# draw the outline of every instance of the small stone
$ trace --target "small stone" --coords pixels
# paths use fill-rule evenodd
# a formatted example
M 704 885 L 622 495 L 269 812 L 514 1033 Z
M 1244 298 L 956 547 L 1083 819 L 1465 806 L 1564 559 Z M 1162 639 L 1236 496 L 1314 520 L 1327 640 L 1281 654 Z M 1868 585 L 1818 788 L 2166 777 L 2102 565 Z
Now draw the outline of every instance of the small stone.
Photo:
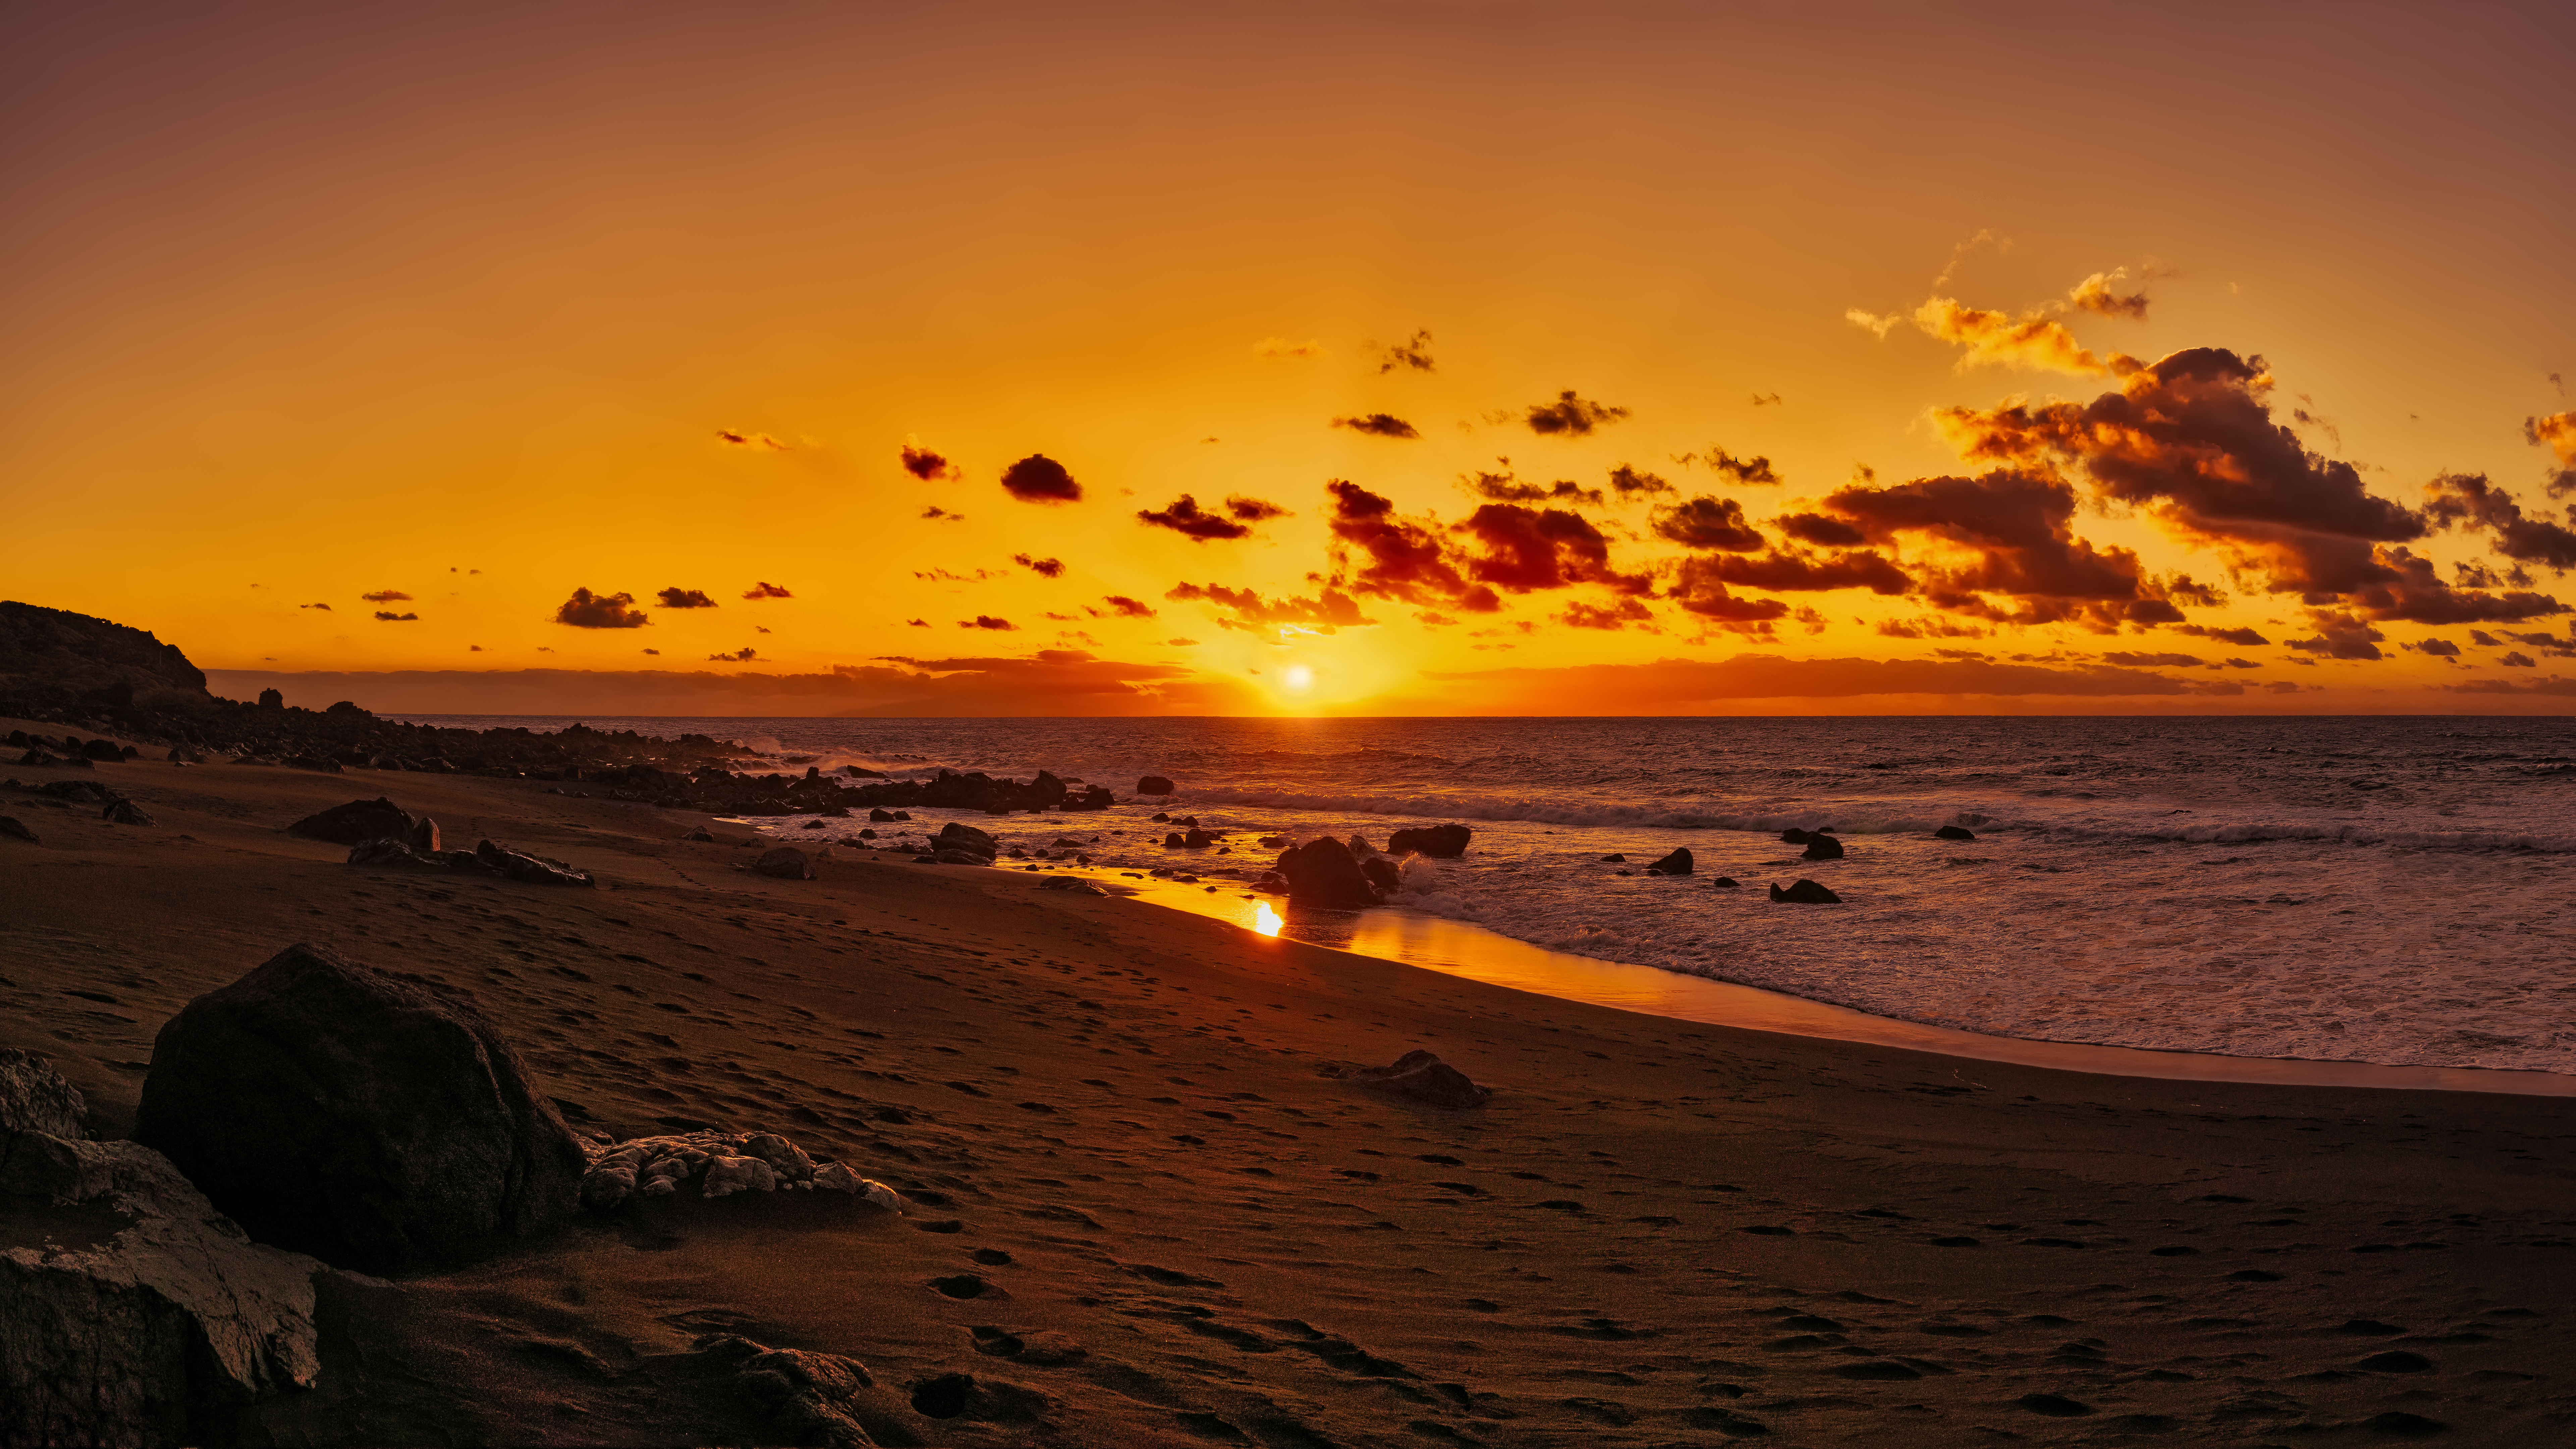
M 776 1191 L 779 1177 L 770 1164 L 757 1158 L 741 1156 L 717 1156 L 709 1162 L 702 1193 L 708 1199 L 724 1197 L 744 1190 Z

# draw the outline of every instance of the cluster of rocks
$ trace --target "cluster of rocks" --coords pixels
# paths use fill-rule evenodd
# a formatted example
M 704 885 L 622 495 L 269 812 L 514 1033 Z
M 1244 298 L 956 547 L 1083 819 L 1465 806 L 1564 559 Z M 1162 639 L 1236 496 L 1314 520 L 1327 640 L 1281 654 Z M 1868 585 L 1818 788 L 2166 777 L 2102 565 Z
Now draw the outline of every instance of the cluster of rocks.
M 636 1200 L 671 1196 L 692 1187 L 701 1198 L 720 1198 L 740 1192 L 815 1191 L 844 1193 L 901 1214 L 910 1204 L 897 1190 L 860 1175 L 843 1162 L 813 1159 L 792 1141 L 775 1133 L 736 1133 L 702 1130 L 681 1134 L 584 1144 L 590 1161 L 579 1190 L 582 1206 L 595 1211 L 611 1211 Z
M 95 762 L 118 763 L 139 757 L 140 751 L 132 746 L 122 746 L 106 738 L 83 739 L 73 733 L 58 737 L 12 729 L 5 740 L 9 747 L 24 751 L 17 763 L 28 766 L 83 769 L 93 768 Z
M 593 875 L 563 862 L 514 850 L 485 838 L 474 849 L 442 850 L 438 823 L 426 815 L 415 817 L 382 796 L 372 800 L 357 800 L 316 813 L 286 827 L 287 834 L 352 846 L 346 862 L 366 867 L 431 869 L 536 884 L 594 887 Z
M 100 781 L 84 778 L 59 779 L 35 786 L 23 786 L 14 778 L 0 783 L 0 788 L 24 791 L 47 803 L 69 808 L 98 806 L 101 819 L 124 825 L 149 826 L 155 823 L 153 816 L 119 790 Z M 0 816 L 0 834 L 35 844 L 39 840 L 31 829 L 13 817 Z

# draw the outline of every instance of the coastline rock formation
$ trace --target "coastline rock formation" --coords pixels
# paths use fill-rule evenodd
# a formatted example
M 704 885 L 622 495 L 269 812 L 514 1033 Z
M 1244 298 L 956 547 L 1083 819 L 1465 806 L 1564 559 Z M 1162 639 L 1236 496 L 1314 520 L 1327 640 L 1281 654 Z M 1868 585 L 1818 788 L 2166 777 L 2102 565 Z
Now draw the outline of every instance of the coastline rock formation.
M 1334 907 L 1364 907 L 1382 903 L 1379 889 L 1363 871 L 1358 860 L 1346 844 L 1327 835 L 1281 853 L 1274 868 L 1286 881 L 1291 901 Z
M 457 1261 L 494 1238 L 531 1236 L 573 1211 L 586 1164 L 581 1147 L 513 1050 L 462 991 L 359 966 L 320 948 L 297 944 L 226 987 L 193 1000 L 161 1028 L 143 1088 L 135 1131 L 256 1237 L 362 1271 L 396 1271 Z
M 816 1161 L 790 1140 L 774 1133 L 733 1133 L 703 1130 L 688 1133 L 582 1145 L 590 1163 L 579 1187 L 581 1204 L 594 1211 L 610 1211 L 635 1200 L 670 1196 L 693 1185 L 701 1198 L 720 1198 L 744 1191 L 819 1191 L 843 1193 L 901 1214 L 911 1206 L 901 1193 L 834 1160 Z
M 314 1381 L 319 1369 L 313 1277 L 324 1266 L 312 1258 L 251 1242 L 162 1156 L 135 1143 L 82 1141 L 77 1124 L 79 1094 L 36 1057 L 14 1051 L 0 1056 L 0 1157 L 0 1399 L 0 1444 L 175 1445 L 206 1442 L 214 1415 Z M 15 1125 L 33 1121 L 62 1126 L 67 1109 L 73 1120 L 67 1133 Z
M 402 839 L 374 839 L 353 847 L 346 863 L 359 866 L 432 868 L 495 877 L 524 883 L 595 888 L 596 880 L 590 873 L 558 861 L 514 851 L 485 839 L 474 850 L 438 851 L 434 845 L 423 850 Z M 435 824 L 424 818 L 419 824 L 431 827 L 424 836 L 435 842 Z
M 1324 1070 L 1367 1089 L 1453 1110 L 1483 1106 L 1492 1096 L 1491 1089 L 1480 1086 L 1428 1050 L 1414 1049 L 1387 1066 Z
M 1808 860 L 1844 859 L 1845 848 L 1834 836 L 1820 832 L 1810 834 L 1801 858 Z
M 1458 858 L 1466 852 L 1472 836 L 1470 827 L 1454 823 L 1427 827 L 1413 827 L 1396 830 L 1390 835 L 1387 848 L 1389 854 L 1414 853 L 1435 858 Z
M 1955 825 L 1943 825 L 1934 831 L 1934 838 L 1949 841 L 1973 841 L 1977 838 L 1971 830 Z
M 1678 876 L 1693 874 L 1695 862 L 1691 851 L 1685 847 L 1676 850 L 1646 867 L 1649 875 Z
M 1138 795 L 1170 795 L 1174 790 L 1174 783 L 1168 778 L 1155 775 L 1147 775 L 1139 779 L 1134 793 Z
M 1775 902 L 1818 904 L 1840 904 L 1843 900 L 1835 893 L 1812 879 L 1800 878 L 1785 890 L 1776 884 L 1770 885 L 1770 899 Z

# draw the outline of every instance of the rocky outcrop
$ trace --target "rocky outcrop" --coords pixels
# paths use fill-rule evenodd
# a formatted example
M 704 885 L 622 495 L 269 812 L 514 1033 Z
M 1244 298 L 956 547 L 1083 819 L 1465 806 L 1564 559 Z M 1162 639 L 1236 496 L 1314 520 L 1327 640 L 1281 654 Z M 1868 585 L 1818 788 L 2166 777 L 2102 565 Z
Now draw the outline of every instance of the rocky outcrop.
M 67 1139 L 83 1138 L 86 1103 L 80 1092 L 51 1070 L 48 1057 L 14 1048 L 0 1048 L 0 1133 L 34 1132 Z
M 1395 861 L 1384 855 L 1371 855 L 1358 862 L 1365 878 L 1383 894 L 1391 895 L 1401 887 L 1401 873 Z
M 414 828 L 413 817 L 383 796 L 372 800 L 357 800 L 308 816 L 287 827 L 287 833 L 332 843 L 353 846 L 376 840 L 408 841 Z
M 1693 874 L 1695 862 L 1692 852 L 1687 848 L 1678 848 L 1666 856 L 1650 864 L 1647 868 L 1647 873 L 1653 875 L 1676 876 Z
M 980 863 L 989 863 L 999 855 L 999 846 L 995 837 L 982 830 L 953 821 L 944 825 L 930 842 L 934 854 L 940 851 L 955 851 L 980 857 Z
M 768 877 L 791 880 L 810 880 L 816 877 L 808 858 L 802 850 L 791 846 L 779 846 L 764 852 L 751 867 L 753 872 Z
M 0 1053 L 0 1299 L 0 1446 L 73 1444 L 174 1445 L 203 1442 L 212 1416 L 270 1395 L 311 1385 L 318 1370 L 312 1275 L 323 1265 L 308 1257 L 252 1243 L 161 1155 L 134 1143 L 81 1141 L 79 1094 L 32 1055 Z
M 1329 1069 L 1331 1073 L 1370 1090 L 1450 1109 L 1482 1107 L 1492 1096 L 1491 1090 L 1477 1084 L 1428 1050 L 1414 1049 L 1387 1066 Z
M 1845 850 L 1842 844 L 1833 836 L 1819 832 L 1810 834 L 1801 858 L 1808 860 L 1832 860 L 1844 858 Z
M 164 690 L 204 698 L 206 678 L 175 645 L 162 644 L 152 633 L 93 617 L 19 602 L 0 602 L 0 695 L 64 701 L 85 700 L 130 706 L 138 696 Z
M 143 1088 L 135 1136 L 164 1154 L 257 1238 L 371 1273 L 431 1266 L 462 1259 L 494 1239 L 532 1236 L 573 1211 L 586 1164 L 579 1144 L 509 1044 L 460 990 L 359 966 L 322 949 L 298 944 L 227 987 L 193 1000 L 161 1029 Z
M 30 844 L 41 844 L 39 838 L 32 829 L 16 818 L 11 816 L 0 815 L 0 837 L 18 840 Z
M 1156 775 L 1148 775 L 1140 778 L 1134 793 L 1141 796 L 1166 796 L 1174 793 L 1174 782 L 1168 778 Z
M 595 876 L 562 862 L 514 851 L 485 839 L 473 850 L 440 851 L 435 848 L 420 850 L 400 839 L 372 839 L 352 848 L 347 862 L 352 865 L 388 868 L 424 868 L 510 880 L 530 884 L 596 887 Z
M 1281 853 L 1274 868 L 1287 881 L 1289 898 L 1299 903 L 1348 908 L 1371 906 L 1381 903 L 1380 891 L 1363 872 L 1358 861 L 1345 843 L 1326 836 Z
M 1800 878 L 1785 890 L 1776 884 L 1770 886 L 1770 899 L 1775 902 L 1817 904 L 1842 904 L 1842 898 L 1821 884 L 1810 879 Z
M 815 1160 L 787 1138 L 774 1133 L 732 1133 L 702 1130 L 685 1134 L 584 1145 L 590 1163 L 580 1185 L 581 1205 L 594 1211 L 611 1211 L 635 1201 L 671 1196 L 687 1189 L 704 1198 L 720 1198 L 740 1192 L 815 1191 L 844 1194 L 902 1214 L 910 1205 L 900 1193 L 834 1160 Z
M 1944 825 L 1934 830 L 1934 838 L 1947 841 L 1974 841 L 1977 837 L 1971 830 L 1955 825 Z
M 1413 853 L 1436 858 L 1458 858 L 1466 852 L 1472 836 L 1472 828 L 1459 824 L 1443 824 L 1429 827 L 1414 827 L 1396 830 L 1388 839 L 1387 851 L 1392 854 Z

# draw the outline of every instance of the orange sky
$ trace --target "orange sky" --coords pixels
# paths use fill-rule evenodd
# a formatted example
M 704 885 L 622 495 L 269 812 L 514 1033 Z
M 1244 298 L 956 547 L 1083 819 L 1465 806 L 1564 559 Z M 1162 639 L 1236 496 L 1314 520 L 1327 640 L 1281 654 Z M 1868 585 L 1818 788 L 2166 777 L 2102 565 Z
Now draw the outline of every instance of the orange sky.
M 2069 17 L 2061 7 L 1437 5 L 1323 7 L 434 7 L 17 7 L 0 12 L 0 499 L 17 525 L 0 594 L 153 628 L 235 689 L 283 673 L 299 702 L 463 711 L 651 707 L 666 712 L 2563 710 L 2576 537 L 2552 474 L 2576 468 L 2576 304 L 2576 148 L 2559 97 L 2576 22 L 2563 7 L 2165 7 Z M 999 479 L 1032 453 L 1064 465 L 1078 501 L 1022 502 Z M 631 600 L 640 628 L 557 622 L 576 588 Z M 1201 541 L 1137 518 L 1187 496 L 1238 537 Z M 1566 392 L 1608 408 L 1585 436 L 1530 425 Z M 956 478 L 906 472 L 907 441 L 949 460 Z M 1368 527 L 1400 527 L 1401 560 L 1367 552 Z M 1284 599 L 1340 625 L 1281 629 Z M 1331 425 L 1383 413 L 1415 438 Z M 1287 510 L 1235 525 L 1229 497 Z M 1386 350 L 1426 331 L 1425 370 Z

